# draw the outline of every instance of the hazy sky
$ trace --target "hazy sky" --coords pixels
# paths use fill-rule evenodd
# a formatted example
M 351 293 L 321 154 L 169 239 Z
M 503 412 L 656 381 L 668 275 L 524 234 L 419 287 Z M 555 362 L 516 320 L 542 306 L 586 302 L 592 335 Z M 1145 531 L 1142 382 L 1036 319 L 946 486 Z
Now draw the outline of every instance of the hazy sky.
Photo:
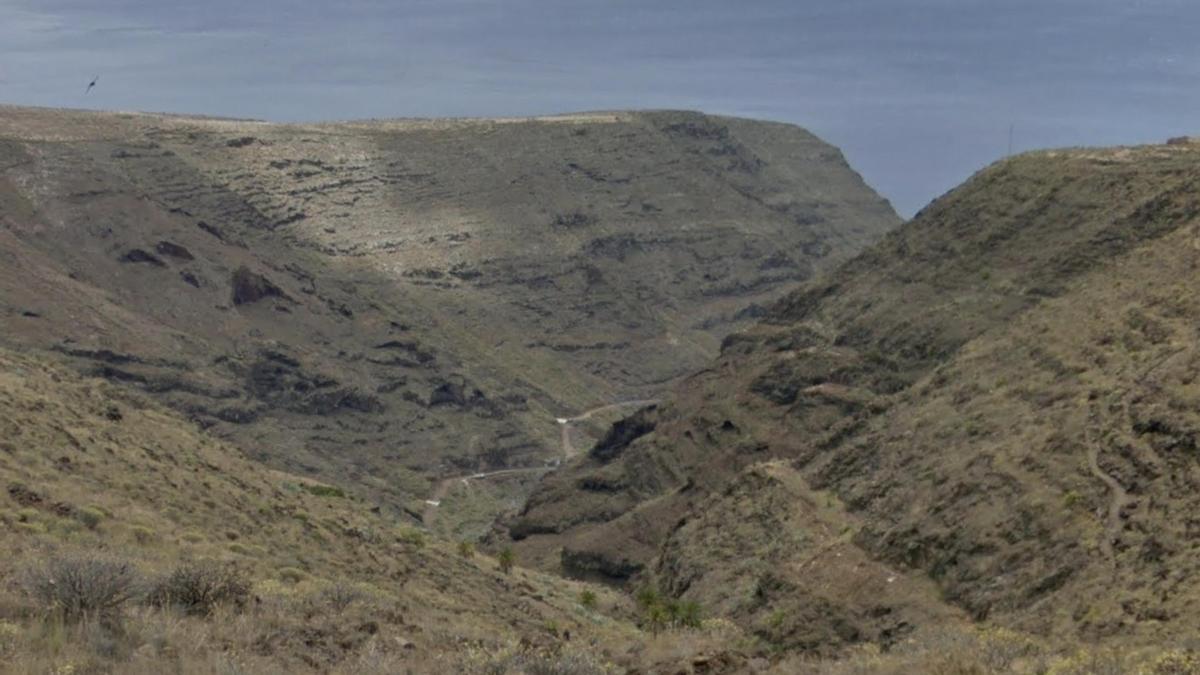
M 1200 132 L 1200 2 L 1190 0 L 264 0 L 0 0 L 0 103 L 197 113 L 288 121 L 415 116 L 496 116 L 623 108 L 686 108 L 795 122 L 841 147 L 858 170 L 906 216 L 1007 151 L 1009 127 L 1014 125 L 1016 148 L 1158 142 L 1170 136 Z M 98 88 L 84 97 L 85 84 L 99 74 Z

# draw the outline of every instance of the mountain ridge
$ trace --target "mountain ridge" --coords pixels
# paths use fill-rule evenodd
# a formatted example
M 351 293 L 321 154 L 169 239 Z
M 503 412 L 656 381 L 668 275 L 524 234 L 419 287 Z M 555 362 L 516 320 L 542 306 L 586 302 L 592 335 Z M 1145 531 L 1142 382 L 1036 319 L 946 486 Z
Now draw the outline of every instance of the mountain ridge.
M 539 120 L 294 125 L 142 115 L 0 108 L 0 136 L 6 161 L 0 185 L 4 216 L 0 252 L 11 261 L 0 274 L 8 344 L 53 349 L 74 359 L 83 371 L 142 388 L 273 466 L 351 485 L 400 510 L 418 514 L 439 479 L 467 472 L 539 466 L 561 459 L 555 418 L 628 398 L 647 398 L 712 355 L 725 332 L 746 324 L 789 285 L 838 260 L 899 222 L 885 202 L 869 190 L 836 150 L 800 128 L 684 113 L 634 113 Z M 497 503 L 523 493 L 528 482 L 515 481 Z
M 722 579 L 722 551 L 756 550 L 774 530 L 752 530 L 719 546 L 693 532 L 712 510 L 735 507 L 736 486 L 768 463 L 845 515 L 848 553 L 895 569 L 895 577 L 936 585 L 916 607 L 886 586 L 871 597 L 832 603 L 825 619 L 790 623 L 772 639 L 819 650 L 860 641 L 886 642 L 945 611 L 964 610 L 973 618 L 1068 638 L 1156 642 L 1185 634 L 1193 588 L 1185 544 L 1167 513 L 1186 512 L 1187 458 L 1161 449 L 1188 447 L 1188 317 L 1195 314 L 1180 285 L 1193 271 L 1200 197 L 1193 188 L 1195 154 L 1181 145 L 1101 150 L 1043 151 L 1006 159 L 981 172 L 849 262 L 809 282 L 774 305 L 758 326 L 727 336 L 717 362 L 676 387 L 665 403 L 622 422 L 635 433 L 611 435 L 583 460 L 546 479 L 510 527 L 518 546 L 544 566 L 586 578 L 658 580 L 683 598 L 725 605 L 736 618 L 752 623 L 804 611 L 795 594 L 813 592 L 796 573 L 757 569 L 758 585 L 776 591 L 738 596 Z M 800 536 L 822 541 L 819 521 L 795 524 Z M 1110 411 L 1106 390 L 1140 391 Z M 792 569 L 804 548 L 789 551 L 775 569 Z M 1174 568 L 1170 592 L 1157 575 Z M 808 641 L 802 632 L 825 629 L 825 638 Z M 762 501 L 781 488 L 767 482 Z

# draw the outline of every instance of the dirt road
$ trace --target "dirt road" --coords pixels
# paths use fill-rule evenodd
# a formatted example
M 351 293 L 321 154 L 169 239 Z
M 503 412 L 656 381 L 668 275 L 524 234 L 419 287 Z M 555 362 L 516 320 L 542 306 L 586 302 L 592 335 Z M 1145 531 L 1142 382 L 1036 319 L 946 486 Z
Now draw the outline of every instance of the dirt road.
M 441 481 L 430 496 L 425 501 L 425 508 L 422 514 L 422 521 L 428 527 L 436 516 L 440 504 L 457 482 L 469 488 L 471 480 L 484 480 L 498 476 L 553 471 L 558 465 L 507 469 L 497 471 L 468 474 L 447 478 Z M 573 417 L 555 419 L 561 428 L 561 443 L 563 456 L 560 462 L 569 460 L 577 454 L 570 438 L 570 427 L 573 422 L 585 421 L 595 415 L 608 411 L 631 407 L 642 407 L 659 403 L 656 399 L 623 401 L 609 404 L 588 410 Z
M 599 413 L 630 407 L 643 407 L 656 404 L 660 401 L 656 399 L 637 400 L 623 401 L 594 408 L 574 417 L 556 419 L 561 428 L 561 443 L 563 454 L 563 461 L 569 460 L 577 454 L 570 438 L 570 423 L 584 421 Z

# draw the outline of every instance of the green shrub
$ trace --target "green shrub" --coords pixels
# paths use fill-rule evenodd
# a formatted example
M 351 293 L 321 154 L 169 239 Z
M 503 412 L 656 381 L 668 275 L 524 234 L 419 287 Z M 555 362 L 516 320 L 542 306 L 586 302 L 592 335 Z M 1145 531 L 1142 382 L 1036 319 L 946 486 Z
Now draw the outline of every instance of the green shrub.
M 460 555 L 465 558 L 472 558 L 475 554 L 475 547 L 473 543 L 468 541 L 460 541 L 457 548 Z
M 643 614 L 643 625 L 656 635 L 670 624 L 670 615 L 665 605 L 659 604 L 655 604 L 644 609 Z
M 680 600 L 666 597 L 656 589 L 649 587 L 643 587 L 636 592 L 635 598 L 643 617 L 643 624 L 656 633 L 666 627 L 696 629 L 702 626 L 702 608 L 697 602 Z
M 345 498 L 346 495 L 343 489 L 333 486 L 312 484 L 302 484 L 301 488 L 314 496 L 332 498 Z
M 2 620 L 0 620 L 0 657 L 5 656 L 8 652 L 14 651 L 22 632 L 21 627 L 17 624 Z
M 47 528 L 42 522 L 32 521 L 27 522 L 24 521 L 16 523 L 16 527 L 20 530 L 28 534 L 34 535 L 47 534 Z
M 515 555 L 513 551 L 510 547 L 506 547 L 498 554 L 498 561 L 500 569 L 506 575 L 510 573 L 515 563 Z
M 668 605 L 668 609 L 673 625 L 678 627 L 696 629 L 701 627 L 702 623 L 702 614 L 700 604 L 694 601 L 671 601 Z
M 294 567 L 283 567 L 276 572 L 281 580 L 290 583 L 298 583 L 304 580 L 308 575 L 304 571 Z
M 146 545 L 154 541 L 156 537 L 155 532 L 150 528 L 143 526 L 133 526 L 130 531 L 135 541 L 141 545 Z
M 423 548 L 426 544 L 426 538 L 424 533 L 416 529 L 409 529 L 402 532 L 398 535 L 398 540 L 403 543 L 414 547 L 418 549 Z
M 231 566 L 207 562 L 191 562 L 182 564 L 153 582 L 147 597 L 150 603 L 162 607 L 173 607 L 182 609 L 191 615 L 209 615 L 218 605 L 231 604 L 239 607 L 243 606 L 250 593 L 250 585 L 247 579 L 236 569 Z
M 80 521 L 73 518 L 53 518 L 48 525 L 47 529 L 56 536 L 63 539 L 69 539 L 75 534 L 84 530 L 86 526 Z
M 83 507 L 74 512 L 75 517 L 86 527 L 91 530 L 95 530 L 106 517 L 104 512 L 94 507 Z
M 45 610 L 53 613 L 68 621 L 75 621 L 88 617 L 107 619 L 117 614 L 125 603 L 139 594 L 142 587 L 142 578 L 136 568 L 128 562 L 92 555 L 77 554 L 60 556 L 28 565 L 19 576 L 20 587 Z
M 657 590 L 652 587 L 647 586 L 638 590 L 635 595 L 635 599 L 638 605 L 639 609 L 645 611 L 657 605 L 661 605 L 661 599 Z
M 593 610 L 597 607 L 598 601 L 596 593 L 589 589 L 585 589 L 580 594 L 580 603 L 585 609 Z

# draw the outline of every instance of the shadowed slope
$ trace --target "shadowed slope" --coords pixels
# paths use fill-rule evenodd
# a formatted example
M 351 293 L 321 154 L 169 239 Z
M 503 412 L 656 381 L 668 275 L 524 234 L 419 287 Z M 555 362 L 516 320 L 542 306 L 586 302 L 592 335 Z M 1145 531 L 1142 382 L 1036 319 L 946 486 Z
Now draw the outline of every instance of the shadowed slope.
M 714 510 L 733 508 L 742 485 L 757 485 L 749 502 L 766 519 L 784 518 L 770 503 L 788 491 L 819 491 L 844 527 L 852 563 L 829 561 L 839 583 L 876 564 L 935 583 L 913 616 L 908 587 L 835 601 L 826 615 L 774 635 L 779 642 L 819 648 L 866 639 L 886 642 L 921 622 L 936 621 L 942 599 L 978 617 L 1063 635 L 1154 641 L 1188 633 L 1197 591 L 1187 531 L 1194 487 L 1191 392 L 1197 306 L 1187 288 L 1196 275 L 1200 172 L 1194 147 L 1175 146 L 1035 153 L 1000 162 L 941 199 L 867 252 L 777 303 L 762 325 L 727 338 L 718 362 L 678 387 L 669 403 L 631 418 L 640 431 L 594 449 L 588 459 L 546 480 L 511 529 L 530 552 L 565 546 L 561 561 L 569 573 L 654 577 L 685 597 L 724 604 L 730 613 L 763 622 L 798 593 L 818 593 L 823 586 L 801 570 L 817 542 L 830 540 L 828 518 L 797 519 L 785 530 L 770 525 L 722 532 L 719 547 L 703 531 Z M 783 531 L 796 540 L 770 555 L 792 561 L 758 573 L 758 592 L 747 594 L 726 582 L 727 551 L 756 551 Z M 783 482 L 754 479 L 760 463 L 773 460 Z

